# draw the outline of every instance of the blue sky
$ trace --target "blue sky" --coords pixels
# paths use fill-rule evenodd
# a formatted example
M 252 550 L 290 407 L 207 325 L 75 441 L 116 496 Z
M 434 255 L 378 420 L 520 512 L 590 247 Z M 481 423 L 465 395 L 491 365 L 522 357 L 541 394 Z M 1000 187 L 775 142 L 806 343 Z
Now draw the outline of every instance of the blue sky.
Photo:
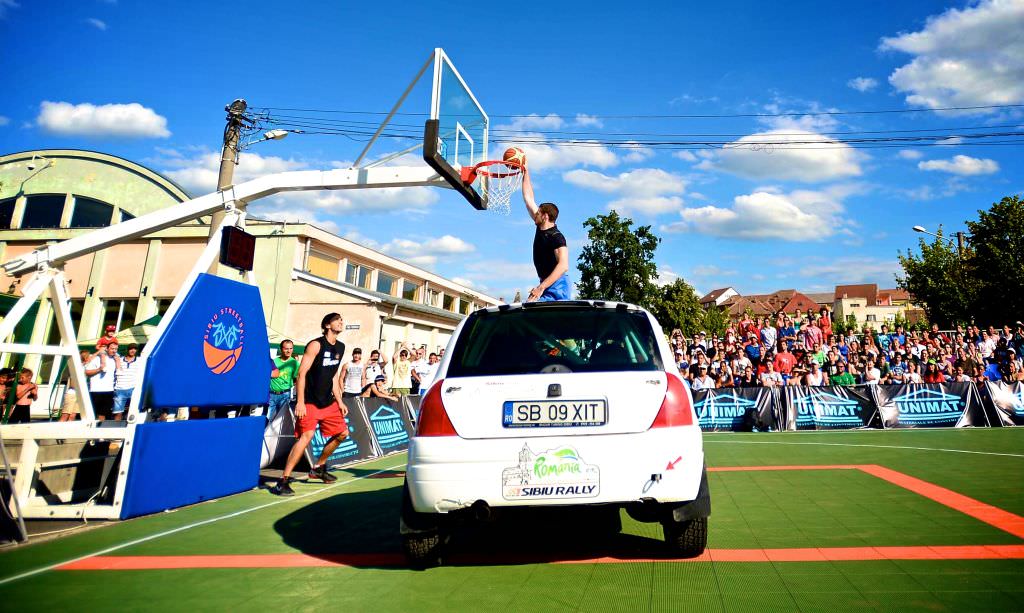
M 834 139 L 901 135 L 1021 131 L 1024 94 L 1024 1 L 823 3 L 813 2 L 648 3 L 643 10 L 624 2 L 516 3 L 515 9 L 462 3 L 245 3 L 234 12 L 221 3 L 115 1 L 0 0 L 0 63 L 7 87 L 0 108 L 0 153 L 59 147 L 91 149 L 123 156 L 163 172 L 197 195 L 213 189 L 225 104 L 240 96 L 254 106 L 386 112 L 436 45 L 445 48 L 492 117 L 492 126 L 516 130 L 537 144 L 527 146 L 539 199 L 557 202 L 573 265 L 584 241 L 583 220 L 614 207 L 663 237 L 656 259 L 665 281 L 681 275 L 701 292 L 730 284 L 745 294 L 788 288 L 828 292 L 837 283 L 873 282 L 893 287 L 897 251 L 917 244 L 911 225 L 956 231 L 981 208 L 1023 189 L 1021 145 L 972 146 L 961 140 L 925 147 L 887 143 L 887 147 L 853 148 Z M 452 191 L 419 188 L 403 191 L 308 193 L 269 198 L 250 207 L 255 215 L 293 221 L 310 221 L 505 299 L 532 284 L 532 228 L 517 197 L 509 218 L 474 211 Z M 355 158 L 362 144 L 341 136 L 298 135 L 248 148 L 237 174 L 240 180 L 280 170 L 341 167 Z M 732 146 L 687 149 L 602 145 L 600 141 L 662 139 L 669 134 L 712 134 Z M 821 114 L 996 105 L 1003 108 L 911 113 Z M 556 132 L 586 132 L 598 145 L 582 147 L 557 142 Z M 419 87 L 402 111 L 425 112 L 430 101 Z M 401 141 L 377 143 L 372 156 L 395 151 Z M 756 146 L 758 140 L 811 142 L 800 146 Z

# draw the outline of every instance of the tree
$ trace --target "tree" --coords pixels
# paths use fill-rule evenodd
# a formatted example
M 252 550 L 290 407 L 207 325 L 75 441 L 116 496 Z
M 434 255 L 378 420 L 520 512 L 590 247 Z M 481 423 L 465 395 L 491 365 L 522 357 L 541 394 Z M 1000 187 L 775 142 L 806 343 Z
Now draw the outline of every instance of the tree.
M 672 329 L 678 328 L 688 337 L 703 329 L 704 312 L 694 288 L 681 278 L 677 279 L 661 288 L 660 296 L 653 306 L 652 312 L 664 330 L 669 333 Z
M 705 309 L 702 329 L 710 335 L 717 337 L 723 337 L 730 323 L 730 321 L 727 308 L 722 307 L 712 304 L 709 308 Z
M 978 221 L 967 221 L 971 257 L 977 281 L 975 312 L 979 322 L 998 326 L 1021 319 L 1024 314 L 1024 200 L 1017 196 L 1003 198 L 999 203 L 993 204 L 989 211 L 978 211 Z
M 621 217 L 615 210 L 606 215 L 598 215 L 587 219 L 583 224 L 588 230 L 589 245 L 584 246 L 578 259 L 578 269 L 581 274 L 577 287 L 580 299 L 601 299 L 626 302 L 649 308 L 655 305 L 659 297 L 659 289 L 653 280 L 657 278 L 657 268 L 653 258 L 660 239 L 651 232 L 651 226 L 639 226 L 634 231 L 632 218 Z
M 920 254 L 915 254 L 908 249 L 906 254 L 897 254 L 905 276 L 895 278 L 899 287 L 906 290 L 919 302 L 923 304 L 929 320 L 943 327 L 950 327 L 958 323 L 969 322 L 974 311 L 976 296 L 976 286 L 967 253 L 964 258 L 943 234 L 941 226 L 931 244 L 923 238 L 919 239 Z

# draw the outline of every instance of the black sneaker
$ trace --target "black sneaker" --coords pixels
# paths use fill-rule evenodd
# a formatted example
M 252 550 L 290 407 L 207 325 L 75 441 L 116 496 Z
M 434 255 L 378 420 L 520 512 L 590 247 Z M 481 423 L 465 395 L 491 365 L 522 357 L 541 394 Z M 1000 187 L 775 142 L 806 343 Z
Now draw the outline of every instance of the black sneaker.
M 281 496 L 292 496 L 296 494 L 289 484 L 290 478 L 282 478 L 270 491 L 274 494 Z
M 308 474 L 309 480 L 318 479 L 328 484 L 337 481 L 337 477 L 328 472 L 325 465 L 313 468 Z

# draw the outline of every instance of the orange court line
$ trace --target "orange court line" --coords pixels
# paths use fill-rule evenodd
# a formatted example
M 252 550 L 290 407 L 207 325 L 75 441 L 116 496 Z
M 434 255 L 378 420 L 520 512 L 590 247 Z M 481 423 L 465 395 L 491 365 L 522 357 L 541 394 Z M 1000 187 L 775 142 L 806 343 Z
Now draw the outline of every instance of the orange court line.
M 1024 545 L 860 547 L 773 549 L 708 549 L 700 556 L 692 559 L 603 557 L 582 559 L 546 560 L 524 558 L 516 561 L 521 563 L 590 564 L 665 562 L 810 562 L 835 561 L 926 560 L 1024 559 Z M 334 567 L 400 567 L 406 564 L 401 554 L 328 554 L 317 556 L 298 553 L 286 554 L 151 556 L 99 556 L 87 558 L 59 566 L 58 570 L 142 570 Z M 489 557 L 473 556 L 452 556 L 450 564 L 501 564 L 509 562 L 500 556 Z
M 603 557 L 587 559 L 541 559 L 519 556 L 518 563 L 536 563 L 547 562 L 561 564 L 653 562 L 810 562 L 819 561 L 999 559 L 1024 559 L 1024 544 L 1006 545 L 851 547 L 771 549 L 708 549 L 700 556 L 692 559 Z M 392 567 L 405 565 L 404 557 L 396 553 L 336 554 L 311 555 L 299 553 L 279 554 L 156 556 L 93 556 L 58 566 L 57 570 L 142 570 L 212 568 L 270 568 L 338 566 L 347 567 Z M 950 490 L 882 466 L 866 464 L 862 465 L 797 465 L 709 467 L 708 472 L 832 470 L 859 470 L 958 511 L 1020 538 L 1024 538 L 1024 518 Z M 453 564 L 480 564 L 511 563 L 508 559 L 475 555 L 456 556 L 449 561 Z

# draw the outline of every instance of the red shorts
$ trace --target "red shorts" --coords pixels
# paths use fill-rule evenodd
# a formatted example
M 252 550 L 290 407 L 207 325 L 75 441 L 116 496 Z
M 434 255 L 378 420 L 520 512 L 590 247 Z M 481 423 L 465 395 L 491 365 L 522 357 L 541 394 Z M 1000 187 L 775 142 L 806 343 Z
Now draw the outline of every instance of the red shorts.
M 321 408 L 311 404 L 305 404 L 306 411 L 304 417 L 297 419 L 296 428 L 296 435 L 300 435 L 304 432 L 314 431 L 319 423 L 321 434 L 328 439 L 340 434 L 348 435 L 348 428 L 342 415 L 339 403 L 336 401 L 327 407 Z

